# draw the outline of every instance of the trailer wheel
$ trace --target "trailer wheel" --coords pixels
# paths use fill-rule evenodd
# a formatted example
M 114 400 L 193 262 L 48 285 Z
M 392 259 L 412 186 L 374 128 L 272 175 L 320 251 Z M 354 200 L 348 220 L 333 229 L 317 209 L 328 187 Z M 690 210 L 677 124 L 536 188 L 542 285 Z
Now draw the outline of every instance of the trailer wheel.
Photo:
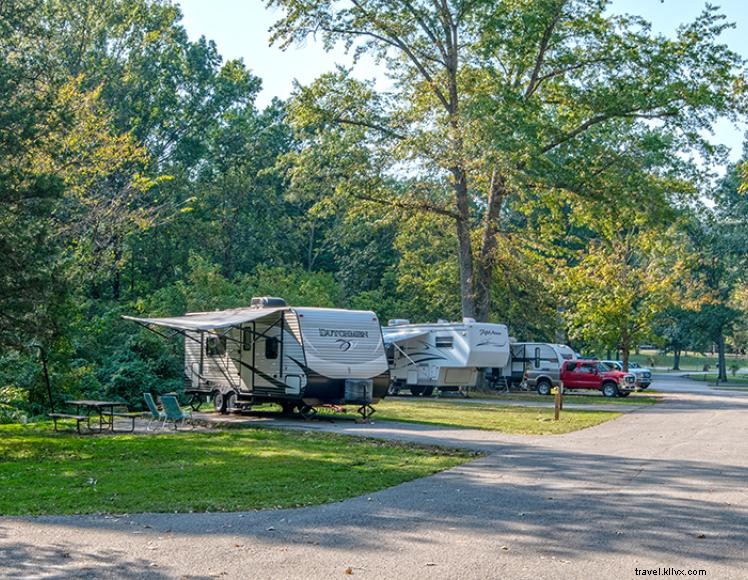
M 422 396 L 425 390 L 425 387 L 421 386 L 415 386 L 415 385 L 410 387 L 410 390 L 413 396 Z
M 318 411 L 313 407 L 308 405 L 304 405 L 299 408 L 299 412 L 304 419 L 310 419 L 316 415 Z
M 296 407 L 296 405 L 292 403 L 281 403 L 282 412 L 281 410 L 282 415 L 287 416 L 293 415 Z
M 233 412 L 237 410 L 236 401 L 237 403 L 237 397 L 236 393 L 232 391 L 226 394 L 224 398 L 225 398 L 225 407 L 226 407 L 225 411 L 227 414 Z
M 224 415 L 226 411 L 226 401 L 224 395 L 219 391 L 214 391 L 212 394 L 214 410 Z

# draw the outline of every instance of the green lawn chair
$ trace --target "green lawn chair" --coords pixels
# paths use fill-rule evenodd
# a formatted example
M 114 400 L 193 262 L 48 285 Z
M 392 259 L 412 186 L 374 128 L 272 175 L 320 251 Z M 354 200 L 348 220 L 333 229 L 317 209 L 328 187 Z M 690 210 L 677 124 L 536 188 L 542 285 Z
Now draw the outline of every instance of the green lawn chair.
M 145 401 L 151 414 L 151 416 L 146 429 L 149 430 L 154 421 L 159 422 L 163 421 L 165 418 L 164 412 L 160 411 L 157 406 L 152 396 L 149 392 L 143 393 Z
M 165 415 L 162 426 L 163 429 L 168 422 L 174 424 L 174 430 L 177 430 L 178 425 L 188 421 L 192 422 L 192 414 L 190 410 L 185 411 L 180 407 L 176 396 L 172 395 L 161 395 L 161 401 Z

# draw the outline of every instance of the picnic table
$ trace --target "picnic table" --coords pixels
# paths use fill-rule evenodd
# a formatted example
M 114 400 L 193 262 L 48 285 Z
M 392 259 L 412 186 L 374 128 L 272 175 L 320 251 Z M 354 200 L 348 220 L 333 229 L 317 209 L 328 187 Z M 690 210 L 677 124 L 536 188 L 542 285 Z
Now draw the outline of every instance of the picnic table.
M 79 434 L 81 433 L 81 424 L 85 421 L 89 431 L 94 433 L 95 423 L 92 427 L 91 420 L 92 417 L 98 416 L 98 428 L 97 432 L 101 433 L 105 430 L 115 433 L 115 418 L 122 418 L 131 420 L 131 427 L 127 432 L 134 432 L 135 419 L 143 415 L 141 413 L 119 412 L 115 412 L 115 408 L 122 407 L 127 408 L 126 403 L 119 401 L 89 400 L 69 400 L 64 402 L 68 405 L 76 407 L 76 413 L 50 413 L 49 416 L 55 421 L 55 430 L 57 430 L 57 419 L 74 419 L 76 422 L 76 428 Z

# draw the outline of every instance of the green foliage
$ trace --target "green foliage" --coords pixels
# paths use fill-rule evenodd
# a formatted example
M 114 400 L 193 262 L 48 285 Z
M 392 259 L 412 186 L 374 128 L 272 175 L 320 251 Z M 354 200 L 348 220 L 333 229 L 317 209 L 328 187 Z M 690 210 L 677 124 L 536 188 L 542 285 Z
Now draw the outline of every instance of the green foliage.
M 318 0 L 271 0 L 268 4 L 284 11 L 273 29 L 273 39 L 285 47 L 315 34 L 330 48 L 340 43 L 358 55 L 368 53 L 384 65 L 394 85 L 388 92 L 376 92 L 373 83 L 359 81 L 343 68 L 299 89 L 290 106 L 290 120 L 305 148 L 293 154 L 292 177 L 305 176 L 304 183 L 322 183 L 315 193 L 344 204 L 359 199 L 416 212 L 428 212 L 452 218 L 459 266 L 461 309 L 465 316 L 489 317 L 499 240 L 511 232 L 506 207 L 547 194 L 552 212 L 570 198 L 584 202 L 583 210 L 592 217 L 602 205 L 624 199 L 643 208 L 645 214 L 666 212 L 671 204 L 692 198 L 708 173 L 692 161 L 695 154 L 712 163 L 723 151 L 703 138 L 719 114 L 733 118 L 746 110 L 741 58 L 718 42 L 721 33 L 732 25 L 711 5 L 693 22 L 680 27 L 672 40 L 655 34 L 641 17 L 613 15 L 599 0 L 447 3 L 365 0 L 350 5 Z M 407 175 L 407 188 L 392 187 L 389 176 Z M 519 237 L 530 238 L 534 232 L 518 229 Z
M 21 409 L 22 405 L 28 400 L 28 394 L 23 388 L 12 386 L 0 386 L 0 424 L 26 422 L 27 417 Z
M 676 302 L 678 297 L 678 282 L 682 279 L 683 261 L 676 248 L 656 231 L 632 231 L 623 230 L 608 239 L 593 241 L 575 266 L 565 269 L 562 281 L 567 302 L 564 314 L 569 325 L 569 335 L 595 350 L 622 349 L 625 362 L 634 346 L 651 339 L 655 319 Z
M 0 4 L 0 386 L 15 397 L 4 404 L 34 417 L 48 408 L 39 348 L 45 353 L 55 401 L 81 395 L 119 398 L 140 406 L 142 391 L 180 390 L 182 343 L 165 341 L 120 318 L 124 314 L 170 315 L 247 305 L 253 296 L 278 295 L 292 304 L 373 309 L 381 318 L 458 319 L 464 314 L 507 324 L 517 339 L 553 340 L 564 331 L 581 345 L 604 348 L 653 339 L 653 323 L 666 347 L 740 348 L 747 338 L 746 237 L 745 164 L 733 167 L 713 192 L 714 208 L 698 207 L 712 164 L 724 153 L 705 139 L 718 115 L 736 118 L 747 110 L 741 59 L 719 43 L 727 21 L 712 7 L 669 39 L 655 34 L 638 17 L 614 15 L 598 0 L 445 3 L 363 0 L 350 6 L 325 1 L 271 0 L 282 12 L 273 37 L 281 43 L 297 42 L 313 33 L 379 59 L 394 82 L 386 92 L 341 67 L 260 111 L 254 104 L 262 84 L 241 61 L 223 59 L 212 40 L 188 38 L 178 6 L 165 0 L 9 0 Z

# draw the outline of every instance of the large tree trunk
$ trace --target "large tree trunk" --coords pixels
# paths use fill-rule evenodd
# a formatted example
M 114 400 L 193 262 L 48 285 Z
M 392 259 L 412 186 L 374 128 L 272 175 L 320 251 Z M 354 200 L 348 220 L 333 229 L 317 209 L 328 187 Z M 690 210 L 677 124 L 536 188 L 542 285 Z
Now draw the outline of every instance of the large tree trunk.
M 621 359 L 623 366 L 623 371 L 628 373 L 629 369 L 629 360 L 631 345 L 631 340 L 630 335 L 627 328 L 625 328 L 622 333 L 619 347 L 621 351 Z
M 717 340 L 718 353 L 718 381 L 726 382 L 727 380 L 726 368 L 725 351 L 725 340 L 724 336 L 721 332 Z
M 506 183 L 504 177 L 494 170 L 491 179 L 488 195 L 486 212 L 484 220 L 480 251 L 476 266 L 475 289 L 475 302 L 476 318 L 480 321 L 487 321 L 490 315 L 492 278 L 496 267 L 496 252 L 498 241 L 501 208 L 506 195 Z
M 674 348 L 674 359 L 673 366 L 672 370 L 680 370 L 681 349 L 677 344 Z
M 456 225 L 458 245 L 461 300 L 461 308 L 463 317 L 475 317 L 474 273 L 470 221 L 470 212 L 466 174 L 463 168 L 455 166 L 451 170 L 454 180 L 454 190 L 456 199 L 457 211 Z

